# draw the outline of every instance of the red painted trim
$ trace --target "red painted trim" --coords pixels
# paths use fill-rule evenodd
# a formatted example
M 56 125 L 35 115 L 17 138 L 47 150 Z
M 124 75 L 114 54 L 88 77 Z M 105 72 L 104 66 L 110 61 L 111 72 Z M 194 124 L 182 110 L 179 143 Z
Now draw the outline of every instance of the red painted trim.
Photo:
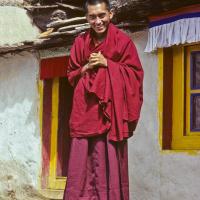
M 193 5 L 180 8 L 175 10 L 164 12 L 154 16 L 149 16 L 149 20 L 150 22 L 164 19 L 169 17 L 173 17 L 179 15 L 188 13 L 192 13 L 199 12 L 200 10 L 200 4 L 195 4 L 197 5 Z
M 53 82 L 52 79 L 48 79 L 50 80 L 44 80 L 43 95 L 43 107 L 42 132 L 42 188 L 47 188 L 48 183 L 49 169 L 50 158 L 51 132 L 51 121 L 52 103 L 52 86 Z
M 40 63 L 40 79 L 46 79 L 58 77 L 65 77 L 67 76 L 66 71 L 67 73 L 68 58 L 67 56 L 64 56 L 60 57 L 56 57 L 52 58 L 42 59 Z

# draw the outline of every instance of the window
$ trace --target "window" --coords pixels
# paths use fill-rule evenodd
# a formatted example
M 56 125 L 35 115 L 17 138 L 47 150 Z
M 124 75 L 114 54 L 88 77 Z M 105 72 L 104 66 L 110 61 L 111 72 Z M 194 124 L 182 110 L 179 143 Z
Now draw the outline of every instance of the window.
M 159 107 L 160 129 L 161 137 L 162 149 L 175 149 L 179 150 L 200 149 L 200 44 L 188 46 L 176 46 L 171 48 L 161 49 L 159 51 L 159 70 L 160 84 Z

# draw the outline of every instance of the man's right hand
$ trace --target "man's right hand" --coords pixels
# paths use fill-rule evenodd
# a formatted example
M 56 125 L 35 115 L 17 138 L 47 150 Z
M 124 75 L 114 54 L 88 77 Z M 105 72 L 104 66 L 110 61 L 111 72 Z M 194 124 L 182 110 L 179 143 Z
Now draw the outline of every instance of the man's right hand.
M 101 52 L 100 51 L 97 53 L 93 53 L 90 55 L 89 62 L 89 68 L 93 68 L 92 69 L 95 67 L 107 67 L 107 60 Z
M 82 69 L 81 74 L 83 75 L 89 70 L 91 70 L 99 66 L 100 67 L 107 67 L 107 61 L 105 57 L 100 53 L 102 52 L 97 52 L 99 53 L 93 53 L 90 55 L 89 62 L 85 65 L 84 66 Z

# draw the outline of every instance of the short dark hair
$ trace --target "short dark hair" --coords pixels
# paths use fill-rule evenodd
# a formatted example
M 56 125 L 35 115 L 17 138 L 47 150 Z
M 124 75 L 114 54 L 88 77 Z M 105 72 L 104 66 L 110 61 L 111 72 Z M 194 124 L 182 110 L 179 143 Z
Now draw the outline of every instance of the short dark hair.
M 110 10 L 110 5 L 109 0 L 86 0 L 84 6 L 85 11 L 87 14 L 88 8 L 87 10 L 88 6 L 89 5 L 95 5 L 103 3 L 105 3 L 108 10 Z

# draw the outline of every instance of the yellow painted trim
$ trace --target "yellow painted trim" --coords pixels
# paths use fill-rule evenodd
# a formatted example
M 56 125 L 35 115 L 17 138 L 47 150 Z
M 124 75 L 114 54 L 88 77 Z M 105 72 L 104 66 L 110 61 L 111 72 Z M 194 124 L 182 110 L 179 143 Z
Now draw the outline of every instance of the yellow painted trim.
M 190 63 L 189 54 L 192 49 L 196 49 L 195 45 L 190 47 L 190 46 L 185 47 L 181 46 L 183 47 L 174 47 L 173 50 L 173 110 L 172 116 L 173 121 L 172 132 L 172 149 L 181 150 L 199 150 L 200 148 L 200 137 L 197 135 L 200 133 L 191 133 L 190 130 L 190 92 L 191 94 L 190 87 Z M 184 115 L 186 115 L 186 133 L 184 133 Z M 184 60 L 185 52 L 185 48 L 186 50 L 187 61 L 185 64 Z M 186 64 L 186 79 L 185 81 L 184 72 L 185 74 L 184 68 Z M 185 102 L 186 104 L 186 113 L 184 113 L 184 108 Z M 186 91 L 186 103 L 185 101 L 184 93 Z M 184 88 L 184 83 L 186 80 L 186 88 Z
M 164 60 L 163 55 L 164 57 L 163 49 L 158 49 L 158 67 L 159 65 L 158 70 L 158 119 L 159 129 L 158 127 L 159 133 L 159 140 L 160 148 L 162 151 L 162 146 L 163 146 L 162 142 L 163 130 L 163 70 Z
M 194 90 L 190 90 L 191 95 L 192 94 L 196 93 L 200 93 L 200 89 L 196 89 Z
M 43 121 L 43 93 L 44 87 L 43 82 L 42 80 L 38 80 L 37 83 L 38 87 L 39 99 L 39 106 L 38 110 L 39 118 L 40 136 L 40 144 L 42 145 L 42 137 Z M 43 187 L 41 185 L 42 179 L 41 181 L 42 173 L 42 166 L 40 169 L 40 176 L 38 178 L 38 188 L 39 188 Z M 41 158 L 42 156 L 42 146 L 41 147 Z
M 171 149 L 173 150 L 165 150 L 161 151 L 162 156 L 163 155 L 174 154 L 179 154 L 177 153 L 182 154 L 186 154 L 191 156 L 195 156 L 200 155 L 200 151 L 199 150 L 195 150 L 191 149 L 193 150 L 189 149 L 185 150 L 183 149 L 179 150 L 175 150 Z
M 59 178 L 55 179 L 57 178 L 51 178 L 53 179 L 49 178 L 49 181 L 51 185 L 50 184 L 50 189 L 53 189 L 58 190 L 56 189 L 60 190 L 64 190 L 65 189 L 66 179 L 67 178 Z
M 50 158 L 50 162 L 49 181 L 49 188 L 52 189 L 64 189 L 65 187 L 66 182 L 66 178 L 61 177 L 57 177 L 56 173 L 57 163 L 57 147 L 58 129 L 58 116 L 59 98 L 59 78 L 55 78 L 53 81 L 52 92 L 52 102 L 51 127 L 51 143 Z
M 190 100 L 189 98 L 191 93 L 195 93 L 200 92 L 200 90 L 189 90 L 190 77 L 189 70 L 190 64 L 187 57 L 187 62 L 185 63 L 185 53 L 185 49 L 187 54 L 192 50 L 193 51 L 200 50 L 200 46 L 198 45 L 187 46 L 179 46 L 173 47 L 173 91 L 172 124 L 172 150 L 164 150 L 161 152 L 170 153 L 168 152 L 174 153 L 179 152 L 183 153 L 187 153 L 190 155 L 195 155 L 199 154 L 200 146 L 200 132 L 194 133 L 190 133 L 184 134 L 184 125 L 185 119 L 184 121 L 185 114 L 188 115 L 186 119 L 188 123 L 190 119 L 190 112 L 189 108 L 190 104 Z M 159 132 L 159 142 L 162 150 L 162 141 L 163 129 L 162 125 L 163 121 L 163 79 L 164 53 L 163 49 L 158 49 L 158 62 L 159 66 L 158 73 L 158 80 L 159 84 L 158 89 L 158 110 Z M 185 64 L 187 65 L 186 80 L 187 80 L 186 89 L 185 86 Z M 186 114 L 184 110 L 185 106 L 185 103 L 187 103 L 186 107 L 187 109 Z M 185 101 L 185 92 L 187 92 L 187 101 Z M 187 130 L 189 124 L 186 125 Z
M 182 47 L 174 47 L 173 50 L 173 96 L 172 115 L 172 149 L 177 149 L 177 145 L 176 141 L 183 136 L 184 128 L 184 48 Z
M 185 79 L 186 83 L 186 135 L 189 135 L 190 133 L 190 80 L 191 82 L 190 75 L 190 53 L 189 48 L 191 47 L 187 47 L 186 50 L 186 64 L 185 62 L 186 66 L 186 81 Z
M 39 80 L 38 82 L 39 96 L 39 114 L 40 128 L 40 132 L 41 138 L 42 140 L 42 135 L 43 121 L 43 81 Z
M 58 122 L 58 104 L 59 82 L 58 78 L 56 78 L 53 80 L 52 91 L 52 105 L 51 122 L 51 140 L 50 157 L 50 162 L 49 183 L 49 187 L 52 188 L 53 188 L 53 184 L 52 186 L 53 181 L 52 180 L 56 179 L 56 169 L 57 147 L 57 140 Z
M 198 136 L 184 136 L 180 138 L 178 138 L 178 139 L 174 141 L 174 147 L 175 145 L 176 149 L 180 149 L 181 151 L 181 149 L 190 150 L 188 149 L 193 150 L 199 150 L 200 148 L 200 137 Z
M 191 128 L 190 125 L 190 115 L 191 111 L 190 100 L 190 95 L 194 93 L 200 93 L 200 92 L 199 88 L 198 90 L 191 90 L 190 83 L 191 83 L 190 74 L 191 69 L 190 71 L 191 65 L 190 67 L 191 62 L 190 64 L 191 58 L 191 52 L 198 51 L 200 51 L 200 45 L 197 45 L 193 46 L 188 46 L 186 49 L 186 54 L 187 58 L 186 67 L 187 74 L 186 75 L 186 89 L 187 93 L 186 97 L 187 101 L 186 112 L 187 112 L 186 117 L 187 117 L 186 124 L 187 124 L 186 129 L 186 135 L 192 135 L 190 136 L 196 135 L 200 135 L 200 132 L 191 132 L 190 129 Z

